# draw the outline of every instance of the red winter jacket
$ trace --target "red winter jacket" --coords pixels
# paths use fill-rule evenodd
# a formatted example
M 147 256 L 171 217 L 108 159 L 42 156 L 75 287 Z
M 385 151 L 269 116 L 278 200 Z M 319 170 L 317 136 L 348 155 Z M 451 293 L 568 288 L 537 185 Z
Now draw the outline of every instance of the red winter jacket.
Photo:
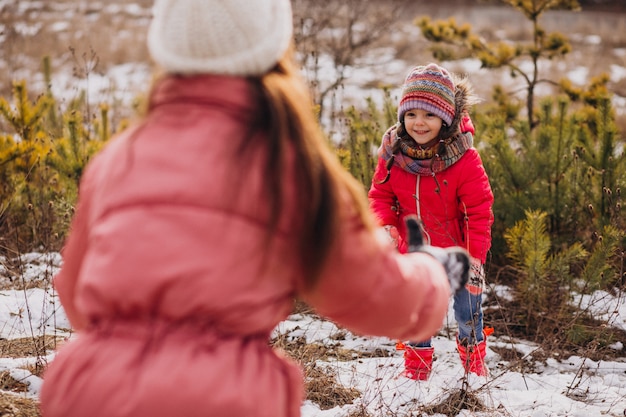
M 440 247 L 460 246 L 466 248 L 472 257 L 477 258 L 484 264 L 491 245 L 491 235 L 493 194 L 480 157 L 476 149 L 470 147 L 458 161 L 441 172 L 427 176 L 412 174 L 394 164 L 391 169 L 391 175 L 386 183 L 380 184 L 387 174 L 384 160 L 380 157 L 369 193 L 370 205 L 381 225 L 392 225 L 397 227 L 400 235 L 398 246 L 400 252 L 405 253 L 407 248 L 404 218 L 410 214 L 416 214 L 423 222 L 429 244 Z

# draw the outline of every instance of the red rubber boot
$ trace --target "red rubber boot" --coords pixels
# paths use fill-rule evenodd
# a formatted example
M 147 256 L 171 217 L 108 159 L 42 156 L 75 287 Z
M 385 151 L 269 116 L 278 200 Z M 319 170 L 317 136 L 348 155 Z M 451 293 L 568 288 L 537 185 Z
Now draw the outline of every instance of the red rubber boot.
M 484 360 L 486 352 L 486 337 L 484 340 L 473 346 L 463 346 L 457 338 L 457 347 L 461 361 L 465 369 L 466 373 L 469 372 L 473 373 L 479 376 L 489 376 L 489 371 Z
M 405 365 L 404 376 L 414 380 L 428 380 L 432 369 L 434 347 L 413 347 L 406 344 L 404 352 Z

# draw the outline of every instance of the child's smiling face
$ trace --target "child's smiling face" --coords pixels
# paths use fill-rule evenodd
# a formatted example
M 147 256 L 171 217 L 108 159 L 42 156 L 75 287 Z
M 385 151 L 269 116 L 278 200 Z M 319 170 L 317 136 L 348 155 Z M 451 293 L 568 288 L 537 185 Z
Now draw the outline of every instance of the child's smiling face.
M 407 132 L 414 141 L 419 145 L 424 145 L 430 142 L 438 136 L 443 124 L 443 120 L 439 117 L 432 113 L 421 109 L 411 109 L 404 114 L 404 125 Z

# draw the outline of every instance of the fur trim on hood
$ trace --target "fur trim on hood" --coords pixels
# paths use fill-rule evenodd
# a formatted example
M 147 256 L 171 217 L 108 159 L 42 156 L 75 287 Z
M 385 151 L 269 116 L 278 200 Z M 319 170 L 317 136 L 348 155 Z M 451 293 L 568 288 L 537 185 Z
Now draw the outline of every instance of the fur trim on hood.
M 463 117 L 463 114 L 468 112 L 471 107 L 481 101 L 474 93 L 473 88 L 467 77 L 463 76 L 464 77 L 454 77 L 455 93 L 455 114 L 450 126 L 442 126 L 439 137 L 443 139 L 448 138 L 460 132 L 460 122 Z

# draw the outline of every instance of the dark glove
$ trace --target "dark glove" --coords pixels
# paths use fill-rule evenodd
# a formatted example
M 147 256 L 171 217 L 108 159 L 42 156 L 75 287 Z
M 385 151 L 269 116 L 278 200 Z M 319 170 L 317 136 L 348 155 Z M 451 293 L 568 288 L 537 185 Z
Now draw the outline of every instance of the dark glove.
M 448 276 L 451 290 L 453 294 L 465 286 L 468 281 L 470 268 L 470 257 L 467 251 L 460 247 L 440 248 L 424 244 L 421 224 L 416 216 L 407 216 L 405 220 L 408 232 L 408 252 L 420 252 L 427 253 L 432 256 L 442 264 Z

